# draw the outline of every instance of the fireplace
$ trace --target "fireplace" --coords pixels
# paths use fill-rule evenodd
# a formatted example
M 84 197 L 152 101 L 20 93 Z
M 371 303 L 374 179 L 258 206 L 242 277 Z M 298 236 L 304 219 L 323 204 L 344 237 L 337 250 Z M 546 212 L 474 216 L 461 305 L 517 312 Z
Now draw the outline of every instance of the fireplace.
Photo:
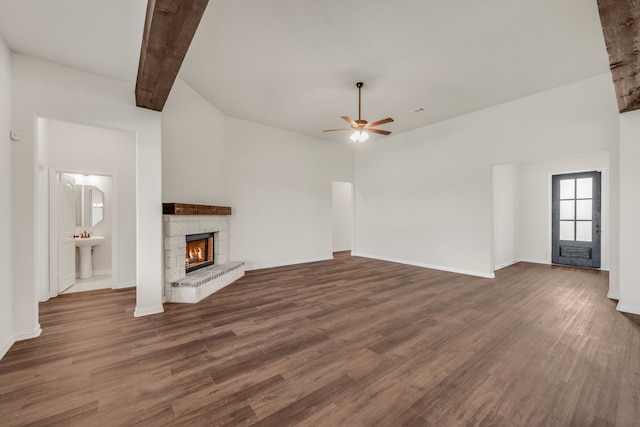
M 185 269 L 187 273 L 214 264 L 214 237 L 215 233 L 202 233 L 198 234 L 186 235 Z

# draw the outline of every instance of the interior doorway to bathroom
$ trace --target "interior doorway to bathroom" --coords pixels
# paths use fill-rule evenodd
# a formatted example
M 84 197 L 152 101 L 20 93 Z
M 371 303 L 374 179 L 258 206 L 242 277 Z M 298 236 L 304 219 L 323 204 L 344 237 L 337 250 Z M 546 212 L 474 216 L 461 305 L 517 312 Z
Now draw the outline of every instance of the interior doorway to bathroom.
M 113 287 L 113 274 L 114 202 L 114 188 L 112 176 L 93 174 L 83 174 L 65 171 L 53 171 L 51 178 L 50 222 L 51 226 L 50 246 L 50 283 L 52 296 L 60 294 L 108 288 Z
M 37 184 L 38 188 L 37 203 L 38 249 L 34 254 L 38 259 L 38 282 L 40 286 L 39 300 L 44 301 L 59 294 L 58 276 L 58 202 L 56 186 L 59 173 L 74 175 L 71 188 L 74 193 L 74 200 L 80 200 L 79 186 L 84 186 L 84 202 L 98 205 L 94 209 L 99 209 L 100 201 L 91 198 L 100 194 L 89 186 L 96 186 L 103 194 L 102 223 L 94 225 L 74 219 L 73 233 L 68 232 L 70 244 L 74 235 L 81 235 L 84 231 L 94 235 L 103 235 L 104 242 L 83 251 L 93 251 L 92 282 L 104 279 L 103 283 L 92 283 L 92 287 L 119 289 L 135 286 L 137 258 L 137 234 L 136 211 L 137 190 L 136 183 L 136 136 L 134 132 L 63 121 L 50 118 L 38 118 L 37 161 Z M 73 266 L 73 275 L 80 279 L 80 251 L 73 240 L 73 246 L 67 245 L 67 254 L 72 253 L 77 265 Z M 74 204 L 73 211 L 75 216 L 82 206 Z M 71 290 L 82 290 L 77 282 Z M 84 211 L 87 215 L 91 211 L 87 207 Z M 111 275 L 110 283 L 104 276 Z

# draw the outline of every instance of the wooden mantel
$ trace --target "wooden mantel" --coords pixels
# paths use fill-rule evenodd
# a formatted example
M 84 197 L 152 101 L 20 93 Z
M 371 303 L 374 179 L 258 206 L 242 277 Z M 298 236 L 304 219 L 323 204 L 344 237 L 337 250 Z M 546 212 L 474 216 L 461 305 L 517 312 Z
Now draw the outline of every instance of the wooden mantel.
M 163 203 L 163 214 L 168 215 L 231 215 L 231 207 L 217 206 L 203 205 L 179 203 Z

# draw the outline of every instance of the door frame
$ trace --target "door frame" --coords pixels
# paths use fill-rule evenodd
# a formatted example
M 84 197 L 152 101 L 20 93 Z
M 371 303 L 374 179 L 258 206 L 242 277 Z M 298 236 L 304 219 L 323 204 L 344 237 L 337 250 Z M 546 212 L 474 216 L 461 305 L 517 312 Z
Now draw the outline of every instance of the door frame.
M 552 219 L 553 211 L 553 176 L 557 175 L 585 173 L 592 172 L 601 172 L 601 225 L 600 230 L 601 238 L 600 247 L 601 267 L 594 270 L 609 270 L 609 259 L 608 252 L 609 248 L 607 244 L 609 237 L 609 200 L 610 196 L 609 191 L 610 185 L 610 181 L 608 168 L 602 166 L 582 169 L 554 171 L 548 174 L 548 196 L 547 219 L 548 224 L 547 231 L 547 264 L 562 266 L 561 264 L 553 264 L 552 260 L 553 240 L 552 233 L 553 223 Z
M 49 168 L 49 257 L 49 298 L 58 297 L 57 275 L 58 251 L 57 246 L 58 232 L 57 228 L 58 212 L 58 204 L 56 198 L 57 175 L 60 173 L 107 176 L 112 178 L 112 192 L 111 197 L 112 201 L 110 209 L 112 220 L 111 234 L 112 248 L 111 272 L 112 280 L 112 290 L 117 288 L 116 281 L 118 277 L 117 248 L 118 239 L 117 202 L 117 175 L 114 173 L 80 170 L 67 168 Z

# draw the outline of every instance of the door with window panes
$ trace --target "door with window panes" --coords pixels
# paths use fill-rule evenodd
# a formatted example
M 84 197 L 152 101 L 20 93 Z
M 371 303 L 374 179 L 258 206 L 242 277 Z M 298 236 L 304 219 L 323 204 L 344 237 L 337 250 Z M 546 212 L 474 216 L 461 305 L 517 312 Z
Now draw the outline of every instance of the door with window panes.
M 601 260 L 601 172 L 587 172 L 552 176 L 552 263 L 592 268 L 599 268 Z

